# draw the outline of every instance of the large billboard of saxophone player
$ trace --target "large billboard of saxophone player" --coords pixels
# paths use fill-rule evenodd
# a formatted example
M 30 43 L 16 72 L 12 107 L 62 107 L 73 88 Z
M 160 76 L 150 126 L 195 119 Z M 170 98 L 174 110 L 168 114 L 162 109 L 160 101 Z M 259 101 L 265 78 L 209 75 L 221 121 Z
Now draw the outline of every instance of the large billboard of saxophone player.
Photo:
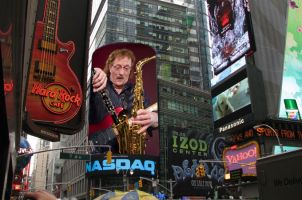
M 156 69 L 156 53 L 152 48 L 146 45 L 134 43 L 115 43 L 98 48 L 93 54 L 92 59 L 92 74 L 89 111 L 89 141 L 95 145 L 105 144 L 111 146 L 113 153 L 136 155 L 146 155 L 159 156 L 159 150 L 158 122 L 157 105 L 157 92 Z M 109 148 L 95 148 L 94 151 L 101 153 L 107 151 Z

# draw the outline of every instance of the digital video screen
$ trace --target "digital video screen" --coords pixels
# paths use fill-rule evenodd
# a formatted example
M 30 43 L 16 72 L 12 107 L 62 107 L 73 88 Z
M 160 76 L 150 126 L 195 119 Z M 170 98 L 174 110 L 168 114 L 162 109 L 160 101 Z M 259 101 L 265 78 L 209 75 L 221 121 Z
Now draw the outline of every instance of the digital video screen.
M 238 59 L 247 53 L 251 49 L 252 45 L 251 33 L 250 28 L 250 21 L 248 17 L 249 13 L 249 8 L 247 0 L 207 0 L 210 31 L 211 55 L 212 62 L 212 66 L 214 74 L 218 74 Z
M 302 15 L 301 4 L 302 6 L 302 0 L 297 0 L 292 2 L 288 8 L 287 36 L 286 39 L 284 58 L 283 76 L 282 85 L 280 105 L 279 112 L 279 117 L 294 120 L 301 120 L 302 98 L 302 91 L 301 84 L 302 86 L 301 65 L 302 59 L 301 55 L 302 45 L 301 35 L 302 29 L 301 20 L 296 19 L 301 19 Z M 299 5 L 299 7 L 295 6 Z
M 242 108 L 250 104 L 251 104 L 250 93 L 247 77 L 232 86 L 218 95 L 212 98 L 213 113 L 213 117 L 214 121 L 218 120 Z
M 216 75 L 213 75 L 213 78 L 211 80 L 211 87 L 213 87 L 217 85 L 224 80 L 237 72 L 241 69 L 246 65 L 246 60 L 244 56 L 227 68 L 220 73 Z

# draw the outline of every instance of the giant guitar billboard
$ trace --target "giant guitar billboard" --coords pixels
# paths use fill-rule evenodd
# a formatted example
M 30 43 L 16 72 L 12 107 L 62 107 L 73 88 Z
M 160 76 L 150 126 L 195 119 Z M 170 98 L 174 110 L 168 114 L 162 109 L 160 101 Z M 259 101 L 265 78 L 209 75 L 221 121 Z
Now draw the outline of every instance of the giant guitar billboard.
M 58 140 L 56 136 L 58 132 L 65 134 L 73 134 L 80 130 L 84 121 L 84 103 L 83 94 L 85 94 L 86 83 L 87 65 L 88 28 L 90 1 L 80 1 L 54 0 L 46 0 L 44 1 L 39 1 L 31 52 L 30 64 L 28 70 L 25 107 L 26 119 L 25 128 L 30 133 L 42 138 L 52 140 Z M 78 13 L 73 16 L 72 13 Z

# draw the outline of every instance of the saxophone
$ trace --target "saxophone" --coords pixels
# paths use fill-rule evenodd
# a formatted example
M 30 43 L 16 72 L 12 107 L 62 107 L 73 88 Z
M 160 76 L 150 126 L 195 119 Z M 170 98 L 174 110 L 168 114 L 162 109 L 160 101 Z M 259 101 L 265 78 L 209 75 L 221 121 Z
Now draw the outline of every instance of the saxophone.
M 118 137 L 119 148 L 119 152 L 122 154 L 141 154 L 139 155 L 145 154 L 145 147 L 146 133 L 138 134 L 138 130 L 139 130 L 141 126 L 132 124 L 130 119 L 127 119 L 127 127 L 121 126 L 122 127 L 117 127 L 119 133 Z M 153 57 L 148 57 L 141 60 L 136 64 L 136 77 L 134 91 L 134 96 L 131 113 L 131 116 L 135 117 L 137 115 L 137 111 L 140 109 L 144 109 L 144 95 L 143 82 L 142 69 L 143 65 L 150 61 L 151 60 L 156 58 L 156 56 L 151 56 Z M 156 103 L 151 106 L 147 108 L 148 111 L 157 110 L 157 103 Z

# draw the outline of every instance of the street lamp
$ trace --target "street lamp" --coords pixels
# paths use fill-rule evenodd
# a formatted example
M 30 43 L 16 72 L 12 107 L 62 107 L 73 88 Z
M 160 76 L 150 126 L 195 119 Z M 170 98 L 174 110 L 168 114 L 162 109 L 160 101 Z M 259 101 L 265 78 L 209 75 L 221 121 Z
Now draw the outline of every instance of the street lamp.
M 261 128 L 263 126 L 269 128 L 271 130 L 272 130 L 276 137 L 282 153 L 284 153 L 285 152 L 283 148 L 283 146 L 280 141 L 278 134 L 275 130 L 273 130 L 275 129 L 270 126 L 266 124 L 261 124 L 253 126 L 253 130 L 254 128 L 257 132 L 257 129 Z

